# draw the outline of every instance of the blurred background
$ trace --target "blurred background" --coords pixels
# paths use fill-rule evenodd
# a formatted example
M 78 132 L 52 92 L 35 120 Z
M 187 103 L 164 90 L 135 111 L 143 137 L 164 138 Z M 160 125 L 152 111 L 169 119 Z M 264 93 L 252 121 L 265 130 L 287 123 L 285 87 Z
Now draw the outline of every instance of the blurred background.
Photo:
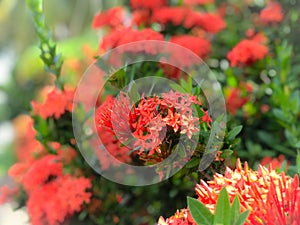
M 41 88 L 53 81 L 44 71 L 42 62 L 39 58 L 38 40 L 35 33 L 31 17 L 26 5 L 26 1 L 8 0 L 0 0 L 0 186 L 11 181 L 7 177 L 7 170 L 15 161 L 15 147 L 14 138 L 22 117 L 19 117 L 20 114 L 27 114 L 30 109 L 30 102 Z M 53 32 L 53 37 L 58 43 L 58 51 L 63 53 L 66 63 L 72 63 L 72 58 L 86 57 L 82 53 L 82 47 L 87 43 L 92 50 L 97 51 L 98 40 L 102 35 L 91 29 L 91 24 L 93 17 L 97 12 L 123 3 L 128 4 L 128 1 L 116 0 L 105 1 L 97 0 L 45 0 L 44 7 L 46 23 Z M 27 224 L 28 218 L 25 212 L 21 210 L 13 211 L 14 205 L 7 204 L 5 205 L 0 205 L 0 225 L 23 225 Z M 288 39 L 291 44 L 295 47 L 294 51 L 299 53 L 300 47 L 297 43 L 300 32 L 299 22 L 296 27 L 286 26 L 279 34 Z M 300 3 L 298 0 L 284 0 L 279 2 L 287 9 Z M 256 149 L 251 145 L 254 160 L 262 152 L 260 148 Z M 299 12 L 293 11 L 290 16 L 299 19 Z M 300 58 L 300 54 L 296 54 L 292 61 L 299 62 Z M 264 0 L 253 0 L 258 5 L 264 4 Z M 88 65 L 86 63 L 80 71 L 85 71 Z M 241 4 L 239 0 L 227 0 L 230 2 L 238 2 Z M 249 156 L 249 151 L 244 151 L 246 156 Z M 252 2 L 252 0 L 246 0 L 243 2 Z M 222 2 L 222 0 L 218 0 L 215 2 Z M 244 134 L 249 136 L 249 132 Z

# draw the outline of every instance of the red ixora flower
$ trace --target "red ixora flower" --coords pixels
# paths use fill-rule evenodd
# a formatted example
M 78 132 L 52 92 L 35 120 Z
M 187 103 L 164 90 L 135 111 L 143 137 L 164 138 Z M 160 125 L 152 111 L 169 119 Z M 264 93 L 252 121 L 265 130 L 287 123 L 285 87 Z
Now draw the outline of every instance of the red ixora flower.
M 61 115 L 65 113 L 67 111 L 71 112 L 72 111 L 73 101 L 74 90 L 66 87 L 64 91 L 62 91 L 54 88 L 53 90 L 49 92 L 44 103 L 39 103 L 35 101 L 31 102 L 33 110 L 35 114 L 40 116 L 44 119 L 46 119 L 53 116 L 54 118 L 59 119 Z
M 190 140 L 194 133 L 198 131 L 198 126 L 200 122 L 207 123 L 209 127 L 211 121 L 207 113 L 203 110 L 204 114 L 203 118 L 194 117 L 192 114 L 192 104 L 202 105 L 194 96 L 171 91 L 167 93 L 162 93 L 161 97 L 157 96 L 143 97 L 135 104 L 130 103 L 128 95 L 124 94 L 120 94 L 118 98 L 113 101 L 108 97 L 109 102 L 104 104 L 97 109 L 96 116 L 96 124 L 99 129 L 106 128 L 110 129 L 118 138 L 122 142 L 131 143 L 131 148 L 138 150 L 140 154 L 147 152 L 151 155 L 156 152 L 160 153 L 161 151 L 159 147 L 165 137 L 167 128 L 172 129 L 174 133 L 186 134 Z M 107 109 L 102 108 L 107 106 Z
M 231 66 L 248 66 L 261 59 L 265 58 L 268 53 L 268 47 L 264 45 L 257 42 L 258 41 L 245 39 L 241 41 L 227 54 L 227 57 L 231 64 Z
M 65 219 L 71 216 L 76 212 L 80 212 L 84 203 L 89 203 L 90 201 L 91 193 L 86 190 L 91 188 L 91 182 L 89 179 L 81 177 L 79 178 L 75 178 L 68 175 L 64 175 L 51 182 L 48 183 L 36 189 L 32 192 L 30 194 L 26 205 L 28 209 L 30 220 L 33 225 L 59 225 L 63 223 Z
M 205 31 L 214 34 L 216 34 L 222 30 L 226 27 L 226 24 L 224 20 L 220 15 L 212 13 L 205 13 L 191 12 L 184 22 L 184 25 L 186 28 L 199 27 Z
M 162 217 L 160 217 L 157 225 L 196 225 L 196 224 L 193 219 L 188 209 L 184 209 L 180 210 L 176 210 L 178 211 L 174 215 L 169 218 L 166 219 L 166 220 Z
M 152 17 L 152 21 L 155 22 L 159 23 L 164 25 L 168 23 L 172 23 L 172 24 L 177 26 L 181 25 L 188 16 L 191 11 L 190 9 L 183 7 L 164 7 L 154 10 Z
M 193 36 L 187 35 L 181 35 L 179 36 L 173 36 L 170 38 L 170 42 L 173 43 L 177 44 L 181 46 L 190 50 L 202 59 L 204 59 L 208 56 L 211 51 L 211 45 L 209 41 L 205 39 Z M 194 62 L 188 58 L 184 58 L 182 57 L 182 53 L 180 50 L 177 55 L 172 56 L 172 58 L 175 62 L 183 65 L 188 66 Z
M 91 180 L 83 177 L 74 177 L 64 172 L 63 169 L 62 158 L 58 155 L 47 155 L 30 164 L 15 164 L 20 166 L 24 165 L 26 169 L 17 181 L 23 186 L 28 198 L 26 204 L 30 218 L 31 224 L 36 225 L 59 225 L 63 223 L 65 219 L 71 216 L 76 212 L 80 212 L 84 203 L 89 203 L 91 195 L 91 193 L 87 190 L 91 188 Z M 16 172 L 17 167 L 12 167 L 8 174 Z
M 130 4 L 132 8 L 136 9 L 140 8 L 145 9 L 150 9 L 152 10 L 156 8 L 157 8 L 168 5 L 167 4 L 167 0 L 150 0 L 152 1 L 146 0 L 130 0 Z
M 259 17 L 262 22 L 266 24 L 273 23 L 279 23 L 283 20 L 283 16 L 282 7 L 278 2 L 269 2 L 265 8 L 261 11 Z
M 227 168 L 224 176 L 220 174 L 215 174 L 213 180 L 207 182 L 201 181 L 201 183 L 196 186 L 196 192 L 199 198 L 198 199 L 204 204 L 213 212 L 214 212 L 218 195 L 223 187 L 227 188 L 231 202 L 236 195 L 239 197 L 242 210 L 250 210 L 250 214 L 245 224 L 248 225 L 280 225 L 297 224 L 300 220 L 300 191 L 298 174 L 293 178 L 287 176 L 283 173 L 279 174 L 270 168 L 268 169 L 260 165 L 258 171 L 251 170 L 245 162 L 244 169 L 238 159 L 237 164 L 237 168 L 234 170 Z
M 104 50 L 105 51 L 114 48 L 123 44 L 127 44 L 133 42 L 147 40 L 164 40 L 163 35 L 148 28 L 143 30 L 134 30 L 131 28 L 124 28 L 119 30 L 115 30 L 109 34 L 105 36 L 100 44 L 100 50 Z M 149 53 L 150 53 L 157 50 L 155 48 L 154 50 L 152 45 L 148 46 L 140 46 L 136 44 L 134 49 L 132 48 L 127 50 L 132 52 L 133 51 L 135 52 L 140 51 L 145 51 Z
M 125 20 L 125 12 L 124 8 L 120 7 L 114 7 L 104 12 L 100 12 L 94 16 L 93 23 L 92 21 L 92 26 L 94 29 L 104 27 L 102 26 L 107 26 L 113 28 L 123 27 Z

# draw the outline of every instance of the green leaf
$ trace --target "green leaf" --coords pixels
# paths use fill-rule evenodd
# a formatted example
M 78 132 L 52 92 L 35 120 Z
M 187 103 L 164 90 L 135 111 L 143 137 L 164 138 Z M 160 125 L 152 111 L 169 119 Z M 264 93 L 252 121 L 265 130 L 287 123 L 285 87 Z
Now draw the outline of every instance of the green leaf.
M 231 224 L 235 225 L 240 215 L 240 204 L 237 194 L 234 199 L 233 203 L 231 207 Z
M 196 199 L 189 197 L 187 197 L 188 207 L 195 222 L 199 225 L 212 225 L 214 218 L 213 214 L 207 209 L 205 205 L 204 205 Z
M 193 158 L 186 164 L 186 168 L 189 168 L 190 169 L 199 165 L 200 159 L 195 157 Z
M 233 225 L 244 225 L 245 222 L 248 217 L 248 216 L 250 212 L 250 210 L 248 210 L 246 211 L 239 215 L 239 216 L 235 224 Z
M 230 222 L 231 217 L 230 212 L 230 203 L 229 199 L 228 194 L 225 188 L 224 187 L 221 191 L 217 201 L 216 208 L 216 210 L 214 220 L 214 225 L 220 224 L 227 225 L 231 225 Z
M 243 127 L 242 125 L 238 126 L 237 126 L 233 128 L 229 133 L 228 131 L 227 140 L 229 140 L 229 141 L 234 139 L 241 131 Z
M 223 150 L 220 156 L 220 157 L 224 159 L 230 157 L 232 155 L 233 151 L 229 149 L 225 149 L 227 150 Z

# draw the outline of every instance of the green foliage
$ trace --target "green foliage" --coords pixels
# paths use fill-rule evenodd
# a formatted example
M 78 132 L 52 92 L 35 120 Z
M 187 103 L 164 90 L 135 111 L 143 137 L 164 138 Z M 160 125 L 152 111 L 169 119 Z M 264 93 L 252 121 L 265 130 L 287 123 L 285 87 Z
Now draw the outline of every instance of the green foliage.
M 215 214 L 214 215 L 207 209 L 205 205 L 196 199 L 187 196 L 188 207 L 190 211 L 193 218 L 198 225 L 243 225 L 248 217 L 250 211 L 248 210 L 241 213 L 240 210 L 240 203 L 238 197 L 236 196 L 231 206 L 230 205 L 229 197 L 225 187 L 223 188 L 220 193 L 217 201 Z
M 58 88 L 63 89 L 63 83 L 61 79 L 60 79 L 63 60 L 62 59 L 61 54 L 57 54 L 56 45 L 51 38 L 51 31 L 46 27 L 45 20 L 43 12 L 43 0 L 27 0 L 27 4 L 30 11 L 32 15 L 34 22 L 36 34 L 37 34 L 40 41 L 39 47 L 41 51 L 40 57 L 44 64 L 45 71 L 51 73 L 56 76 L 56 84 Z

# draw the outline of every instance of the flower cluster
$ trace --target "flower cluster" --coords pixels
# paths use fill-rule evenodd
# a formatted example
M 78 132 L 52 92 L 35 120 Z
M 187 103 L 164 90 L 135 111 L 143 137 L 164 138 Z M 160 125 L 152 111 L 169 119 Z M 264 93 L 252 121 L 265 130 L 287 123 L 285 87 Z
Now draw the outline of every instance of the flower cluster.
M 250 214 L 245 224 L 250 225 L 276 225 L 297 224 L 300 218 L 300 207 L 299 203 L 300 199 L 300 191 L 298 174 L 293 179 L 283 173 L 279 174 L 270 168 L 268 169 L 260 165 L 258 171 L 254 171 L 248 167 L 246 162 L 243 168 L 239 159 L 235 171 L 227 167 L 225 174 L 223 175 L 216 173 L 213 180 L 205 182 L 202 179 L 200 183 L 196 185 L 195 189 L 198 196 L 198 200 L 204 204 L 210 211 L 214 212 L 219 194 L 223 187 L 225 187 L 229 195 L 230 202 L 233 202 L 234 197 L 237 195 L 241 203 L 241 212 L 250 209 Z M 165 220 L 161 217 L 158 223 L 159 225 L 176 224 L 186 225 L 191 224 L 196 224 L 191 218 L 188 210 L 184 209 L 173 216 Z
M 170 147 L 169 145 L 167 150 L 162 147 L 164 142 L 169 142 L 175 136 L 186 135 L 190 140 L 195 133 L 199 132 L 199 127 L 200 123 L 205 123 L 209 128 L 212 121 L 207 112 L 200 108 L 203 114 L 200 118 L 193 115 L 193 105 L 201 106 L 201 102 L 199 102 L 195 96 L 191 96 L 187 94 L 183 94 L 178 92 L 171 91 L 166 93 L 162 93 L 161 97 L 157 96 L 142 97 L 137 103 L 132 104 L 128 95 L 121 92 L 117 98 L 108 97 L 104 103 L 97 109 L 95 118 L 97 126 L 102 130 L 107 127 L 112 133 L 116 135 L 121 142 L 131 145 L 133 149 L 137 151 L 137 154 L 141 155 L 147 152 L 148 156 L 155 154 L 159 154 L 157 161 L 167 157 L 166 152 Z M 101 132 L 99 133 L 101 140 L 102 136 Z

